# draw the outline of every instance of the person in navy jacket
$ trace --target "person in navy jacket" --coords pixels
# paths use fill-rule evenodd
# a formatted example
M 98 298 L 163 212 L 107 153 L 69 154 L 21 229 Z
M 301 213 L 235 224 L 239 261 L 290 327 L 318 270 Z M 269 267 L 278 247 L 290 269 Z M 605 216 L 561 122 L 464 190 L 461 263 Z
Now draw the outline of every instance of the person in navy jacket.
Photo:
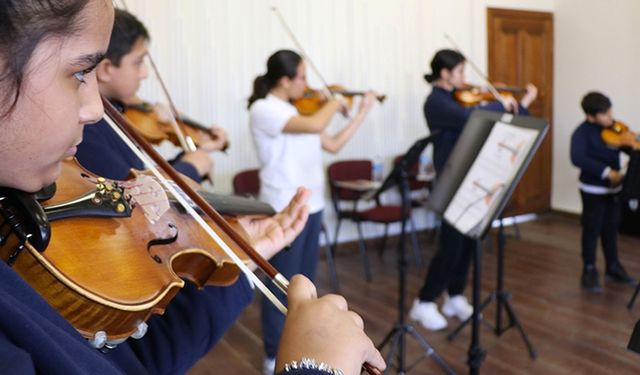
M 505 111 L 526 114 L 528 106 L 537 97 L 537 88 L 531 84 L 527 85 L 525 94 L 519 103 L 512 97 L 507 97 L 502 100 L 474 106 L 466 107 L 455 100 L 454 91 L 465 87 L 465 58 L 460 52 L 444 48 L 436 53 L 431 62 L 432 73 L 425 75 L 425 79 L 434 87 L 424 103 L 424 114 L 430 132 L 440 131 L 433 144 L 433 157 L 436 174 L 441 172 L 463 129 L 468 118 L 475 109 L 483 109 L 495 111 Z M 438 249 L 431 263 L 424 283 L 419 294 L 419 298 L 415 299 L 409 316 L 428 330 L 439 330 L 447 327 L 447 321 L 438 309 L 435 300 L 446 290 L 442 313 L 447 316 L 453 316 L 463 321 L 471 316 L 473 309 L 463 294 L 466 283 L 471 256 L 475 247 L 475 242 L 465 237 L 448 224 L 443 222 L 440 231 Z
M 9 188 L 33 193 L 54 182 L 60 173 L 61 161 L 75 154 L 85 126 L 96 122 L 104 113 L 99 96 L 95 68 L 106 52 L 113 21 L 113 6 L 110 0 L 4 0 L 0 5 L 0 162 L 0 210 L 1 236 L 9 235 L 7 199 L 3 198 Z M 148 334 L 139 340 L 128 340 L 105 354 L 95 349 L 30 286 L 6 262 L 6 255 L 14 250 L 0 247 L 0 312 L 0 374 L 182 374 L 213 345 L 235 314 L 234 304 L 246 304 L 252 295 L 248 283 L 242 281 L 234 296 L 218 294 L 222 289 L 206 289 L 203 293 L 188 285 L 169 305 L 164 315 L 150 318 Z M 361 318 L 349 310 L 343 298 L 333 295 L 318 298 L 314 287 L 305 277 L 293 277 L 289 291 L 289 311 L 277 359 L 277 370 L 292 374 L 327 374 L 331 368 L 341 368 L 345 374 L 359 374 L 362 363 L 366 361 L 381 369 L 385 367 L 383 359 L 363 330 Z M 294 361 L 301 361 L 305 356 L 327 365 L 315 365 L 310 361 L 302 368 L 287 370 Z
M 571 139 L 570 155 L 572 163 L 580 169 L 579 188 L 583 206 L 581 218 L 582 230 L 581 244 L 582 248 L 583 271 L 581 279 L 582 287 L 594 293 L 602 293 L 596 263 L 596 250 L 598 238 L 600 237 L 605 258 L 605 275 L 608 280 L 620 283 L 634 285 L 636 280 L 630 277 L 619 261 L 617 251 L 617 237 L 620 215 L 619 191 L 623 188 L 621 184 L 623 176 L 620 163 L 621 150 L 607 145 L 601 136 L 602 130 L 613 125 L 612 104 L 609 98 L 598 92 L 590 92 L 582 98 L 581 106 L 586 116 L 585 121 L 580 124 L 573 133 Z M 621 141 L 628 146 L 633 145 L 635 137 L 630 133 L 631 137 L 622 137 Z

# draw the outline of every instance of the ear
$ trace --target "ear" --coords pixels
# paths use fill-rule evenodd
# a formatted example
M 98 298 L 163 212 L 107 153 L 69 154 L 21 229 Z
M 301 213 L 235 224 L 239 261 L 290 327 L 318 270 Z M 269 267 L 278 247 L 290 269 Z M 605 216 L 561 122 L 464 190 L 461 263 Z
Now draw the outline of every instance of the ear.
M 588 122 L 595 123 L 597 122 L 596 116 L 590 114 L 586 114 L 586 118 Z
M 439 77 L 445 81 L 447 81 L 448 82 L 451 77 L 452 73 L 451 70 L 444 68 L 442 68 L 439 73 Z
M 291 84 L 291 80 L 290 78 L 286 76 L 282 76 L 278 81 L 277 86 L 287 89 Z
M 96 66 L 96 75 L 99 83 L 109 83 L 112 79 L 112 75 L 113 69 L 117 67 L 110 60 L 105 58 Z

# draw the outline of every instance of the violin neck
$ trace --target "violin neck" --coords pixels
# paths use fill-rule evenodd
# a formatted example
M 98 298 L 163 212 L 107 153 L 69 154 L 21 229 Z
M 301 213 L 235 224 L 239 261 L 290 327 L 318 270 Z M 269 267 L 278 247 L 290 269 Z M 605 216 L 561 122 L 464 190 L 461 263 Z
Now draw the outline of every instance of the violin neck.
M 522 93 L 526 91 L 526 89 L 520 87 L 508 86 L 497 86 L 496 88 L 498 91 L 507 92 L 515 94 Z
M 365 92 L 359 91 L 338 90 L 332 90 L 331 92 L 334 94 L 339 94 L 345 96 L 345 97 L 362 96 L 366 94 Z M 381 103 L 385 100 L 386 96 L 384 95 L 379 95 L 375 97 Z
M 185 124 L 195 129 L 196 129 L 207 132 L 209 131 L 209 127 L 206 126 L 182 114 L 180 114 L 180 120 Z

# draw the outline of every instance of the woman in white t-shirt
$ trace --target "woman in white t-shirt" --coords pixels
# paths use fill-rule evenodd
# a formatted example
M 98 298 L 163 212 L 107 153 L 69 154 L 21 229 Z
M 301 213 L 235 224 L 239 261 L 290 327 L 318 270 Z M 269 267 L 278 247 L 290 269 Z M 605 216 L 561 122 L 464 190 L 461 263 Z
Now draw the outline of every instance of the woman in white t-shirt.
M 347 107 L 341 99 L 330 98 L 323 107 L 311 116 L 301 116 L 291 102 L 301 97 L 307 86 L 304 63 L 300 55 L 290 50 L 279 50 L 267 60 L 267 73 L 255 79 L 253 93 L 249 100 L 251 130 L 260 162 L 260 199 L 271 204 L 277 210 L 281 210 L 295 193 L 297 188 L 302 185 L 312 190 L 309 201 L 310 215 L 305 228 L 288 249 L 272 258 L 271 262 L 287 279 L 299 273 L 314 281 L 319 248 L 319 236 L 324 205 L 324 174 L 322 162 L 322 150 L 337 153 L 353 135 L 366 116 L 373 104 L 375 97 L 370 91 L 362 99 L 357 113 L 343 129 L 334 135 L 325 134 L 325 129 L 335 114 Z M 285 318 L 269 301 L 263 300 L 262 311 L 263 337 L 266 355 L 264 366 L 264 373 L 273 373 L 274 360 Z M 285 302 L 284 296 L 273 287 L 274 292 Z

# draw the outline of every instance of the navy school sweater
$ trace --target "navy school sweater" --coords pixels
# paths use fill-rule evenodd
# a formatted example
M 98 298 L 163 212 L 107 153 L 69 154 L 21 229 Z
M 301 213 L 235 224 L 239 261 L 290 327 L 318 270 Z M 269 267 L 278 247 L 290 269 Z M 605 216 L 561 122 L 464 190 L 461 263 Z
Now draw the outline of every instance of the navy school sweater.
M 601 134 L 603 127 L 595 123 L 584 121 L 574 131 L 571 138 L 570 156 L 573 164 L 580 169 L 580 174 L 579 179 L 582 183 L 595 186 L 610 187 L 610 181 L 606 178 L 602 178 L 603 171 L 608 167 L 614 170 L 620 170 L 620 150 L 608 147 L 602 139 Z

